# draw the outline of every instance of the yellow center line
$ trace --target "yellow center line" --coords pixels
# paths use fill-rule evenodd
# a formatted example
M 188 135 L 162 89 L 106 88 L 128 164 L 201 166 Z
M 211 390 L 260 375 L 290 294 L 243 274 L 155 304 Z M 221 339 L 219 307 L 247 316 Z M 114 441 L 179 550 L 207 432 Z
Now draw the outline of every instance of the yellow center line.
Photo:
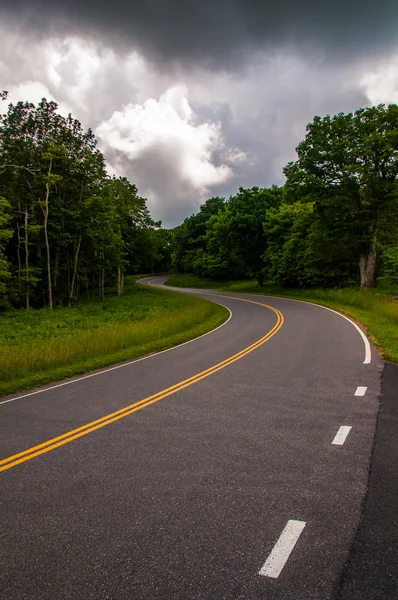
M 266 304 L 251 300 L 229 296 L 220 296 L 222 297 L 258 305 L 269 309 L 275 313 L 277 317 L 277 321 L 273 328 L 266 334 L 255 342 L 234 355 L 199 373 L 168 388 L 98 419 L 21 452 L 0 460 L 0 472 L 4 471 L 79 438 L 142 409 L 194 384 L 224 368 L 242 358 L 262 345 L 277 333 L 283 324 L 284 318 L 281 312 L 277 309 Z

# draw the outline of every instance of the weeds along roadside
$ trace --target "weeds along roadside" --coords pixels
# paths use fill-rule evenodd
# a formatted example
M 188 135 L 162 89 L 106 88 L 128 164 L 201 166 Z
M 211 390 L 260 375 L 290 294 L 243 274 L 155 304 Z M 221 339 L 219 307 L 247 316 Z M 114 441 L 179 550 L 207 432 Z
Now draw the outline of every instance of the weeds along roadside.
M 51 311 L 45 309 L 25 311 L 12 311 L 0 315 L 0 396 L 20 391 L 126 360 L 130 360 L 150 353 L 168 348 L 198 336 L 216 327 L 228 318 L 229 313 L 224 307 L 193 296 L 180 294 L 167 290 L 137 285 L 132 281 L 126 281 L 126 292 L 123 296 L 109 295 L 104 302 L 83 302 L 73 308 L 61 308 Z

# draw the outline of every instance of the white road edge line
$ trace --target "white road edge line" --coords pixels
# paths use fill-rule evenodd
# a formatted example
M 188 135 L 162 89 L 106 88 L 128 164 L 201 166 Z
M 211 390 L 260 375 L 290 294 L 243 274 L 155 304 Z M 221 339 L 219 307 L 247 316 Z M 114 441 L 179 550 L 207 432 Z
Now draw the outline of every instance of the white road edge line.
M 364 333 L 358 325 L 348 317 L 337 311 L 328 307 L 313 302 L 295 299 L 294 298 L 275 296 L 269 296 L 265 295 L 261 296 L 259 294 L 251 293 L 242 293 L 240 294 L 244 295 L 255 296 L 263 298 L 275 298 L 308 304 L 327 310 L 336 314 L 343 318 L 353 325 L 360 335 L 363 341 L 365 348 L 365 356 L 363 364 L 371 364 L 371 347 L 369 341 Z M 221 294 L 226 292 L 220 292 Z
M 226 321 L 214 329 L 191 340 L 161 351 L 130 361 L 93 373 L 68 381 L 45 388 L 41 389 L 25 394 L 16 396 L 6 400 L 0 401 L 0 405 L 4 404 L 42 393 L 68 385 L 112 371 L 118 369 L 126 367 L 138 362 L 153 358 L 159 355 L 176 349 L 202 338 L 215 332 L 228 323 L 232 317 L 232 311 L 225 305 L 215 300 L 214 302 L 223 306 L 229 311 L 229 316 Z
M 307 522 L 295 520 L 289 520 L 286 525 L 274 547 L 258 574 L 267 577 L 274 578 L 278 578 L 306 525 Z
M 335 310 L 325 306 L 308 301 L 300 300 L 292 298 L 275 296 L 267 296 L 265 295 L 261 298 L 276 298 L 284 300 L 289 300 L 309 304 L 329 311 L 334 313 L 343 318 L 353 325 L 360 335 L 363 341 L 365 348 L 365 356 L 363 364 L 371 364 L 371 347 L 369 341 L 367 337 L 360 327 L 353 321 L 349 318 L 341 313 Z M 244 295 L 255 296 L 259 296 L 258 294 L 252 293 L 241 293 Z M 188 288 L 170 288 L 178 291 L 183 290 Z M 196 290 L 191 289 L 192 292 Z M 219 294 L 225 293 L 224 291 Z
M 332 442 L 333 445 L 343 445 L 348 435 L 352 428 L 352 426 L 341 426 Z
M 328 307 L 308 301 L 293 299 L 293 298 L 274 296 L 268 296 L 269 298 L 276 297 L 281 299 L 288 300 L 292 300 L 296 302 L 300 302 L 313 305 L 323 309 L 327 310 L 336 314 L 343 318 L 352 324 L 357 331 L 360 335 L 364 343 L 365 349 L 365 356 L 363 364 L 370 364 L 371 360 L 371 347 L 369 341 L 364 333 L 358 325 L 348 317 L 337 311 Z
M 365 386 L 358 386 L 356 390 L 354 395 L 357 396 L 364 396 L 367 390 L 367 387 Z
M 343 318 L 349 322 L 353 325 L 360 335 L 364 343 L 365 349 L 365 356 L 363 364 L 370 364 L 371 360 L 371 349 L 369 341 L 364 333 L 361 329 L 356 323 L 346 316 L 337 311 L 330 308 L 314 303 L 310 303 L 316 306 L 320 306 L 326 310 L 333 312 Z

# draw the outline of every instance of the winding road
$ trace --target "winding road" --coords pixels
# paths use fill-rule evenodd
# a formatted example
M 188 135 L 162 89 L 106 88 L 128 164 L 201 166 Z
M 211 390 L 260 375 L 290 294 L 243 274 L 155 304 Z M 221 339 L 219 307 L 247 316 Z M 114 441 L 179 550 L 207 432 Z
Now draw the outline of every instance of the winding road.
M 212 332 L 173 349 L 0 401 L 0 597 L 5 600 L 90 600 L 331 600 L 338 597 L 343 571 L 359 525 L 367 486 L 380 397 L 383 362 L 354 323 L 331 310 L 307 303 L 280 298 L 186 290 L 225 305 L 231 312 L 227 322 Z M 159 286 L 166 278 L 152 277 L 145 282 Z

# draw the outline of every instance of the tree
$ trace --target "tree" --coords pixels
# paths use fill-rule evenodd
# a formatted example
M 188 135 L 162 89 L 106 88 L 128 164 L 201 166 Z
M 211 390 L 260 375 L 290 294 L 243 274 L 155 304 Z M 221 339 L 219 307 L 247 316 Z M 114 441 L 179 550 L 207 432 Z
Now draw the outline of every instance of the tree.
M 383 258 L 384 268 L 382 277 L 380 279 L 384 285 L 389 286 L 389 287 L 398 285 L 398 246 L 394 246 L 385 249 L 383 253 Z
M 105 180 L 103 188 L 104 193 L 109 203 L 114 205 L 117 212 L 117 222 L 115 226 L 119 233 L 119 242 L 115 250 L 115 258 L 117 266 L 117 283 L 118 295 L 122 295 L 125 269 L 129 269 L 135 272 L 153 272 L 155 263 L 158 258 L 158 240 L 156 234 L 162 223 L 153 221 L 147 206 L 146 200 L 138 195 L 138 191 L 136 186 L 123 177 L 113 177 Z
M 210 218 L 225 210 L 225 198 L 213 197 L 206 201 L 206 203 L 200 206 L 199 212 L 184 220 L 183 224 L 175 229 L 173 260 L 173 267 L 178 271 L 184 273 L 192 272 L 198 275 L 204 275 L 202 267 L 202 258 L 206 250 L 207 243 L 206 238 L 207 231 Z
M 9 226 L 11 220 L 10 211 L 10 204 L 4 198 L 0 197 L 0 301 L 5 299 L 7 290 L 6 285 L 11 276 L 10 266 L 4 253 L 5 247 L 10 240 L 13 233 Z
M 53 173 L 53 164 L 54 158 L 58 155 L 62 155 L 63 151 L 63 147 L 59 148 L 51 145 L 43 155 L 43 159 L 49 162 L 48 163 L 47 172 L 43 178 L 45 183 L 45 191 L 44 200 L 40 202 L 44 217 L 43 229 L 44 233 L 47 263 L 47 277 L 48 299 L 49 307 L 52 311 L 53 307 L 52 278 L 51 273 L 51 257 L 48 233 L 49 200 L 51 188 L 61 181 L 61 176 Z
M 101 301 L 104 297 L 106 283 L 111 285 L 117 282 L 117 293 L 122 294 L 125 271 L 150 270 L 171 253 L 169 242 L 156 236 L 161 224 L 153 222 L 144 198 L 139 196 L 136 186 L 124 178 L 109 177 L 106 172 L 104 158 L 96 146 L 96 140 L 91 130 L 84 131 L 80 123 L 70 115 L 66 117 L 59 114 L 56 103 L 43 99 L 37 106 L 28 102 L 9 104 L 7 113 L 0 115 L 0 195 L 6 198 L 9 204 L 11 238 L 5 249 L 10 275 L 8 290 L 15 306 L 62 306 L 66 301 L 71 305 L 80 298 L 82 291 L 92 297 L 96 288 Z M 7 93 L 0 93 L 0 99 L 6 99 Z
M 360 273 L 361 289 L 373 287 L 375 280 L 377 238 L 383 237 L 391 227 L 396 227 L 397 221 L 398 135 L 398 105 L 380 106 L 360 109 L 353 114 L 340 113 L 333 117 L 315 117 L 313 122 L 308 125 L 306 139 L 297 146 L 298 160 L 288 164 L 284 170 L 287 180 L 287 188 L 296 198 L 308 195 L 314 200 L 315 213 L 324 223 L 335 237 L 343 241 L 357 259 Z
M 185 220 L 183 225 L 175 229 L 175 238 L 174 267 L 181 272 L 191 272 L 200 276 L 219 278 L 233 278 L 256 277 L 259 283 L 263 283 L 263 256 L 267 243 L 263 223 L 267 211 L 281 202 L 283 191 L 275 186 L 269 189 L 254 187 L 250 189 L 239 188 L 239 192 L 235 196 L 231 196 L 227 202 L 221 198 L 212 198 L 203 205 L 198 213 Z
M 263 226 L 263 222 L 268 210 L 279 205 L 283 196 L 283 189 L 274 186 L 270 189 L 254 187 L 249 189 L 239 188 L 238 194 L 231 196 L 226 205 L 225 212 L 210 222 L 209 239 L 209 246 L 213 251 L 224 255 L 223 265 L 226 266 L 226 259 L 228 255 L 232 258 L 230 266 L 230 273 L 236 277 L 245 277 L 256 278 L 259 284 L 263 285 L 263 254 L 267 246 L 266 232 Z

